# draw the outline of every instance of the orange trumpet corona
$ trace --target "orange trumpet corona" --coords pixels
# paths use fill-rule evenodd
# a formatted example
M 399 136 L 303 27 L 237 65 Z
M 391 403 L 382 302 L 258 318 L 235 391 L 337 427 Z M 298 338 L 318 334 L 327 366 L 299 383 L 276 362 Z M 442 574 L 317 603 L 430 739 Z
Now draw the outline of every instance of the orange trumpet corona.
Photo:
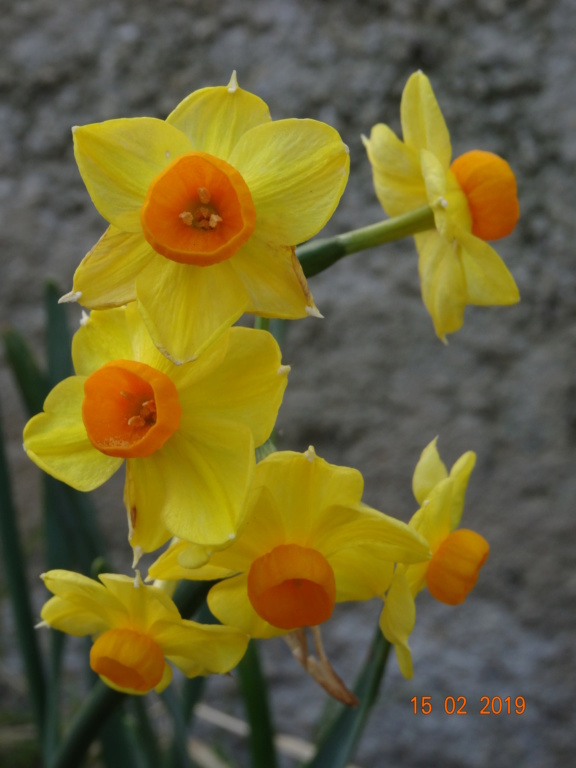
M 149 456 L 156 452 L 179 427 L 182 412 L 175 385 L 168 376 L 146 364 L 127 360 L 118 360 L 104 365 L 87 378 L 84 385 L 84 398 L 82 408 L 82 416 L 88 437 L 93 446 L 106 455 L 127 458 L 136 458 Z
M 489 554 L 489 544 L 482 536 L 470 530 L 464 529 L 459 529 L 452 532 L 442 543 L 431 559 L 426 574 L 426 584 L 432 596 L 441 602 L 451 605 L 457 605 L 464 601 L 477 582 L 479 571 L 485 562 Z
M 150 184 L 140 215 L 141 224 L 145 238 L 158 253 L 173 261 L 200 266 L 212 265 L 232 257 L 251 236 L 254 230 L 256 213 L 250 190 L 240 173 L 225 161 L 204 152 L 191 152 L 177 158 L 161 173 Z
M 330 618 L 334 607 L 336 594 L 334 573 L 326 558 L 316 550 L 294 544 L 280 545 L 253 562 L 248 575 L 248 596 L 253 607 L 260 617 L 272 625 L 281 629 L 290 630 L 306 626 L 316 626 Z
M 510 166 L 504 159 L 493 153 L 477 150 L 473 150 L 458 157 L 451 165 L 451 169 L 467 198 L 472 220 L 472 234 L 484 240 L 496 240 L 507 236 L 514 230 L 520 214 L 515 176 Z
M 90 654 L 90 665 L 94 672 L 110 681 L 115 687 L 139 693 L 146 693 L 159 684 L 163 677 L 165 662 L 162 650 L 155 641 L 146 635 L 130 629 L 112 629 L 103 633 L 92 646 Z

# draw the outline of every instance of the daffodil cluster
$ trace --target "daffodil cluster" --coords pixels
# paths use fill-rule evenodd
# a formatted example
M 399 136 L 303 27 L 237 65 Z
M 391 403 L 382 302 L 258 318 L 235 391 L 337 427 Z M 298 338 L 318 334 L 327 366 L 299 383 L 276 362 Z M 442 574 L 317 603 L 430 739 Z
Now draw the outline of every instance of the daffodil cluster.
M 125 466 L 124 502 L 133 562 L 173 541 L 150 568 L 148 580 L 108 573 L 96 580 L 60 569 L 42 576 L 53 596 L 42 609 L 43 624 L 71 634 L 94 638 L 89 664 L 108 686 L 136 695 L 167 687 L 174 665 L 188 676 L 227 672 L 239 662 L 250 638 L 269 638 L 324 624 L 338 602 L 385 598 L 381 630 L 396 647 L 403 673 L 412 674 L 407 639 L 414 622 L 413 598 L 425 582 L 436 598 L 455 604 L 470 590 L 487 552 L 483 538 L 456 529 L 474 456 L 466 453 L 448 476 L 433 444 L 422 454 L 413 485 L 421 508 L 408 525 L 362 503 L 363 477 L 357 470 L 328 464 L 310 447 L 305 453 L 274 452 L 256 464 L 255 451 L 271 437 L 290 372 L 272 335 L 266 331 L 233 325 L 245 312 L 267 318 L 293 319 L 319 315 L 294 248 L 317 233 L 333 213 L 348 180 L 349 152 L 334 129 L 315 120 L 271 120 L 266 104 L 240 88 L 234 75 L 228 85 L 194 91 L 164 121 L 151 118 L 118 119 L 74 129 L 75 157 L 89 194 L 110 227 L 78 266 L 67 301 L 77 301 L 87 308 L 71 346 L 75 374 L 57 385 L 23 431 L 27 455 L 46 472 L 82 492 L 97 488 Z M 427 80 L 419 73 L 410 79 L 401 105 L 405 144 L 383 126 L 376 126 L 367 145 L 380 201 L 392 216 L 426 203 L 433 208 L 437 230 L 417 235 L 424 299 L 441 337 L 460 326 L 464 303 L 510 303 L 516 300 L 514 281 L 485 240 L 505 232 L 516 214 L 495 203 L 500 223 L 491 229 L 493 193 L 511 199 L 513 182 L 499 160 L 468 158 L 449 168 L 451 143 Z M 207 602 L 221 626 L 203 626 L 182 618 L 167 591 L 148 582 L 164 585 L 181 579 L 216 580 Z

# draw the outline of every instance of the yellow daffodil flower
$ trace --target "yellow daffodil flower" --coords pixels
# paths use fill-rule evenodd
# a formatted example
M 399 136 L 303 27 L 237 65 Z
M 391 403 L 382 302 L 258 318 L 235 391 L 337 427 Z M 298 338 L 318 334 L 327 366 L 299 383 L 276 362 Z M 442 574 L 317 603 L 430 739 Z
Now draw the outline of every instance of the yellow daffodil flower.
M 458 529 L 463 511 L 467 484 L 475 463 L 475 453 L 468 452 L 461 456 L 452 468 L 449 474 L 437 451 L 435 439 L 425 448 L 417 465 L 413 479 L 414 495 L 421 506 L 408 524 L 428 542 L 433 556 L 428 562 L 398 566 L 386 595 L 384 608 L 380 620 L 380 626 L 385 637 L 394 644 L 401 672 L 409 679 L 413 673 L 412 662 L 408 639 L 415 622 L 415 597 L 425 586 L 438 601 L 451 605 L 461 604 L 477 582 L 479 571 L 489 555 L 489 545 L 483 537 L 471 530 Z
M 198 579 L 225 578 L 211 589 L 208 598 L 209 608 L 221 622 L 238 627 L 253 637 L 266 638 L 284 634 L 302 627 L 319 625 L 329 618 L 336 602 L 369 599 L 383 592 L 391 581 L 394 562 L 415 563 L 429 558 L 429 548 L 420 535 L 403 523 L 362 504 L 363 478 L 357 470 L 331 465 L 316 456 L 313 447 L 304 453 L 276 452 L 257 465 L 253 487 L 243 528 L 231 546 L 213 554 L 205 566 L 200 549 L 180 541 L 174 545 L 150 568 L 149 577 L 165 579 L 187 578 Z
M 76 636 L 92 636 L 94 640 L 90 654 L 90 666 L 108 686 L 128 694 L 143 695 L 153 689 L 158 692 L 164 690 L 172 679 L 171 662 L 188 677 L 226 673 L 236 666 L 246 651 L 248 637 L 238 629 L 215 625 L 204 625 L 182 619 L 175 604 L 161 589 L 143 584 L 138 573 L 135 578 L 114 574 L 101 574 L 98 581 L 66 570 L 52 570 L 42 576 L 45 585 L 53 594 L 41 611 L 42 625 Z
M 270 333 L 239 327 L 228 329 L 198 360 L 177 367 L 160 353 L 151 341 L 134 303 L 125 308 L 92 312 L 74 336 L 72 352 L 76 374 L 57 385 L 45 401 L 44 412 L 31 419 L 24 431 L 24 447 L 30 458 L 46 472 L 83 492 L 99 487 L 126 461 L 125 502 L 128 514 L 130 542 L 136 555 L 159 548 L 172 534 L 208 546 L 225 546 L 236 534 L 255 466 L 254 448 L 267 440 L 273 428 L 286 384 L 289 367 L 281 365 L 280 349 Z
M 312 120 L 286 119 L 272 122 L 266 103 L 239 87 L 234 73 L 227 87 L 209 87 L 191 93 L 164 121 L 152 118 L 117 119 L 74 129 L 74 148 L 79 170 L 96 207 L 111 226 L 82 262 L 74 277 L 73 291 L 62 300 L 77 300 L 88 308 L 104 309 L 135 301 L 157 347 L 177 364 L 195 358 L 209 343 L 246 312 L 262 316 L 294 319 L 318 313 L 293 247 L 315 235 L 331 217 L 345 188 L 349 169 L 349 155 L 337 132 L 326 124 Z
M 389 216 L 397 216 L 427 205 L 433 210 L 436 229 L 415 234 L 423 301 L 433 320 L 436 333 L 441 340 L 462 327 L 465 305 L 510 305 L 519 301 L 519 293 L 513 278 L 497 253 L 486 241 L 501 238 L 511 233 L 519 217 L 515 176 L 507 162 L 495 154 L 476 150 L 466 153 L 450 164 L 452 151 L 448 130 L 428 79 L 421 71 L 410 76 L 403 93 L 401 104 L 402 141 L 384 124 L 374 125 L 369 139 L 363 138 L 372 167 L 376 195 Z

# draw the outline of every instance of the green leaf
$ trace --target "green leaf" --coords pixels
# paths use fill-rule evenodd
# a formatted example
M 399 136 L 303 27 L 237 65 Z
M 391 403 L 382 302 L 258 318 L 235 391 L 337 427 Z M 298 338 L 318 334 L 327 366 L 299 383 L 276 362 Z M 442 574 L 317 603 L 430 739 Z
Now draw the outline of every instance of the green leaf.
M 312 760 L 306 763 L 306 768 L 344 768 L 352 757 L 361 735 L 367 723 L 370 712 L 377 699 L 380 685 L 385 672 L 387 660 L 391 646 L 384 638 L 378 626 L 368 656 L 353 690 L 360 702 L 356 708 L 340 707 L 340 713 L 331 724 L 320 743 L 316 754 Z
M 13 501 L 8 468 L 4 450 L 4 443 L 0 420 L 0 536 L 7 586 L 14 616 L 18 643 L 25 667 L 27 679 L 39 733 L 43 733 L 46 708 L 46 689 L 45 674 L 36 635 L 25 570 L 24 562 L 16 520 L 16 513 Z
M 23 337 L 14 330 L 9 328 L 3 332 L 3 339 L 6 357 L 15 377 L 24 405 L 29 416 L 32 416 L 42 411 L 44 401 L 50 389 L 47 376 L 39 367 L 29 346 Z

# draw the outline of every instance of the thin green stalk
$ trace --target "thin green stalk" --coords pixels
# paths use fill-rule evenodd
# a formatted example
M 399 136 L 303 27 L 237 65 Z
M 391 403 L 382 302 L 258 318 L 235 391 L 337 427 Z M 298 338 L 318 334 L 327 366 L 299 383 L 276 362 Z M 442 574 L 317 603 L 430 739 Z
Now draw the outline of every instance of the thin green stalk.
M 256 316 L 254 319 L 254 328 L 261 330 L 269 330 L 270 322 L 270 318 Z
M 27 583 L 22 550 L 16 520 L 16 513 L 13 500 L 7 463 L 4 451 L 4 443 L 0 419 L 0 536 L 8 593 L 11 599 L 18 643 L 25 667 L 35 718 L 40 736 L 43 736 L 46 707 L 46 680 L 34 625 L 33 615 Z
M 196 705 L 200 701 L 204 691 L 207 678 L 200 676 L 193 678 L 183 680 L 182 689 L 180 702 L 181 716 L 188 732 L 191 730 L 193 712 Z M 174 734 L 170 748 L 166 758 L 166 764 L 167 768 L 179 768 L 179 749 L 177 728 L 174 728 Z
M 165 705 L 171 717 L 174 730 L 174 736 L 172 744 L 172 751 L 170 757 L 173 761 L 171 764 L 180 768 L 192 768 L 191 760 L 188 749 L 188 741 L 187 724 L 184 717 L 179 698 L 175 693 L 171 685 L 159 695 Z
M 359 704 L 356 708 L 342 707 L 340 713 L 332 723 L 321 740 L 314 758 L 305 764 L 305 768 L 344 768 L 350 760 L 367 723 L 370 712 L 378 696 L 380 685 L 384 675 L 391 646 L 383 636 L 378 625 L 367 658 L 356 682 L 354 692 L 359 700 Z
M 434 228 L 434 216 L 430 206 L 424 206 L 401 216 L 391 218 L 366 227 L 341 234 L 331 238 L 316 239 L 297 247 L 296 254 L 300 262 L 306 277 L 311 277 L 323 271 L 347 255 L 355 253 L 372 247 L 404 238 L 426 230 Z
M 126 695 L 110 688 L 99 680 L 91 690 L 87 700 L 73 721 L 53 760 L 47 768 L 78 768 L 86 752 L 103 725 L 126 697 Z
M 66 634 L 51 629 L 49 641 L 48 683 L 47 698 L 47 706 L 43 745 L 45 763 L 49 765 L 58 748 L 60 737 L 60 717 L 61 665 L 66 639 Z
M 174 594 L 173 599 L 182 617 L 186 619 L 193 618 L 195 614 L 203 604 L 210 589 L 218 581 L 204 581 L 198 582 L 183 580 L 179 582 Z
M 139 696 L 133 696 L 131 699 L 132 708 L 136 718 L 136 731 L 140 749 L 146 768 L 158 768 L 161 764 L 161 753 L 157 739 L 146 706 L 145 697 Z
M 244 656 L 237 668 L 241 690 L 250 727 L 250 746 L 252 759 L 251 764 L 252 768 L 276 768 L 278 763 L 274 741 L 274 730 L 268 702 L 266 683 L 262 674 L 259 657 L 255 641 L 251 640 Z

